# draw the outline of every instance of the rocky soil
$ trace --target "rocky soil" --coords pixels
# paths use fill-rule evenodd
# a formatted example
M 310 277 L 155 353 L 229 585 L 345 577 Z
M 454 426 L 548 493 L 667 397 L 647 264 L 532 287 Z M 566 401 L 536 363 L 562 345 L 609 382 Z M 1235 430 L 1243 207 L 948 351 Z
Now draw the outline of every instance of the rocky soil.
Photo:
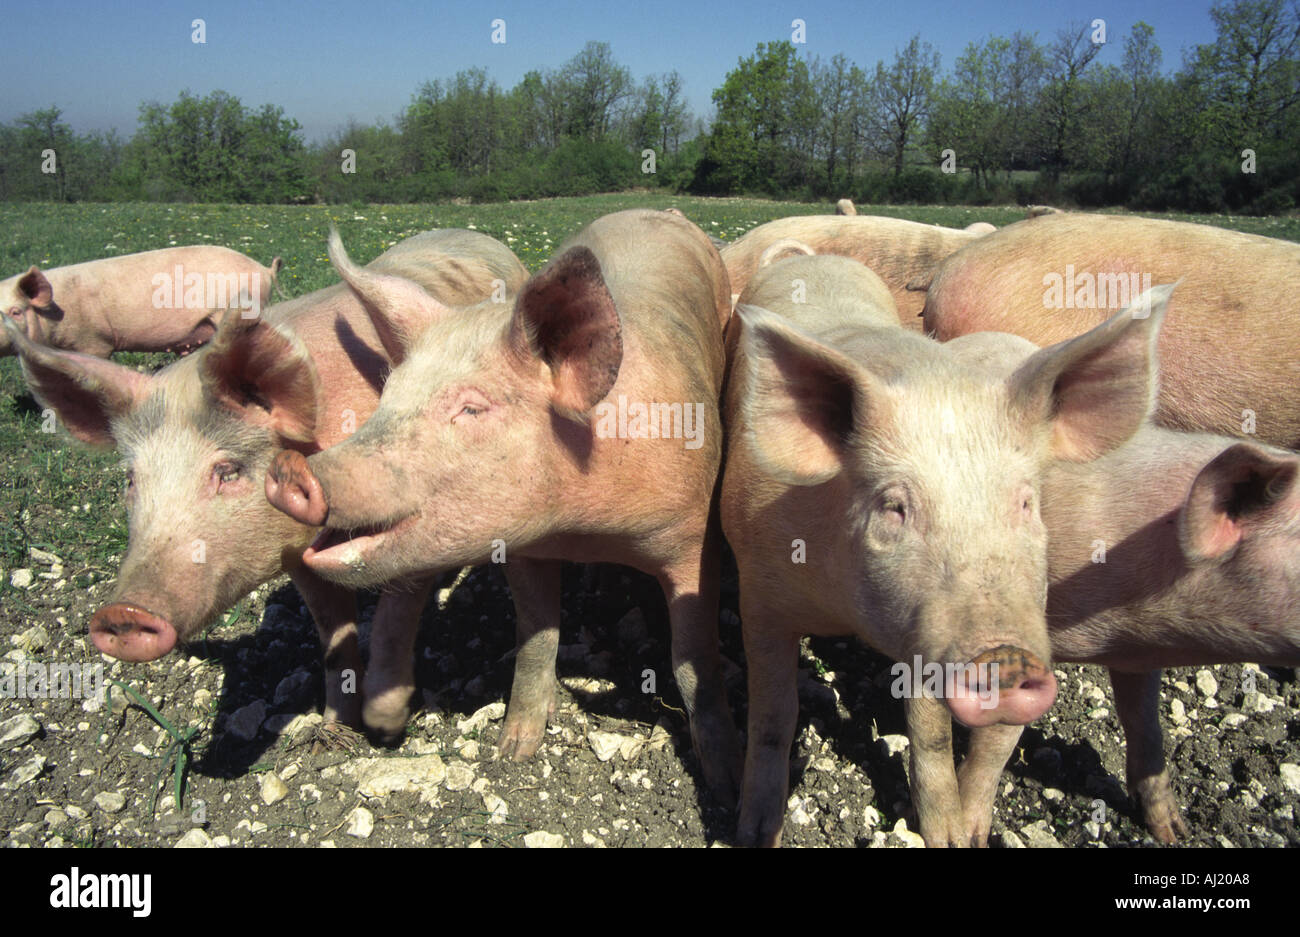
M 135 688 L 187 744 L 181 804 L 175 800 L 175 736 L 115 687 L 111 707 L 92 699 L 0 699 L 0 841 L 10 846 L 493 846 L 710 846 L 730 843 L 735 817 L 704 793 L 671 672 L 664 601 L 654 581 L 617 567 L 567 567 L 560 669 L 564 690 L 546 743 L 533 762 L 499 761 L 494 750 L 512 673 L 513 611 L 499 570 L 477 569 L 426 611 L 417 648 L 419 698 L 402 745 L 389 750 L 343 736 L 332 750 L 314 744 L 324 692 L 315 632 L 293 587 L 282 582 L 264 586 L 251 600 L 252 613 L 156 663 L 128 664 L 101 657 L 86 638 L 86 620 L 111 589 L 107 581 L 80 588 L 68 583 L 57 557 L 34 550 L 27 566 L 2 572 L 12 598 L 0 612 L 0 678 L 31 662 L 104 662 L 106 676 Z M 1300 846 L 1295 814 L 1300 804 L 1300 691 L 1293 674 L 1244 665 L 1167 672 L 1161 712 L 1175 783 L 1195 846 Z M 801 708 L 785 834 L 787 846 L 917 846 L 909 802 L 902 704 L 889 696 L 889 662 L 849 640 L 806 641 L 799 672 Z M 1123 742 L 1105 674 L 1095 667 L 1060 666 L 1060 700 L 1046 719 L 1029 728 L 1003 779 L 993 836 L 995 846 L 1155 846 L 1127 801 L 1123 785 Z M 724 580 L 723 634 L 733 708 L 742 727 L 745 716 L 743 661 L 733 573 Z

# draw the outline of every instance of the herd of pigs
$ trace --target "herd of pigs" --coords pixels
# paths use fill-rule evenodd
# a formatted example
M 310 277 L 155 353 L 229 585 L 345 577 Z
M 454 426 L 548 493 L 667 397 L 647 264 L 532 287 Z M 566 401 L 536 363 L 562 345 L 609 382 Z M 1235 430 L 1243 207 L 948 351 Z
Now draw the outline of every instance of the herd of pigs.
M 333 232 L 328 253 L 341 283 L 249 315 L 239 308 L 157 308 L 153 274 L 174 268 L 254 275 L 266 303 L 277 271 L 223 248 L 177 248 L 22 274 L 0 283 L 5 314 L 0 353 L 18 354 L 30 392 L 80 441 L 119 449 L 128 467 L 129 544 L 110 604 L 94 612 L 89 631 L 98 650 L 127 662 L 164 656 L 261 583 L 287 572 L 317 624 L 324 654 L 326 717 L 392 742 L 410 718 L 417 622 L 435 577 L 506 550 L 505 572 L 517 614 L 516 672 L 498 748 L 514 760 L 534 755 L 555 709 L 561 562 L 620 562 L 656 577 L 668 602 L 674 670 L 704 778 L 719 802 L 738 806 L 738 844 L 780 844 L 798 710 L 796 666 L 803 635 L 854 635 L 900 663 L 941 666 L 942 679 L 905 696 L 913 805 L 928 846 L 986 846 L 1001 773 L 1023 730 L 1055 702 L 1054 660 L 1107 666 L 1127 744 L 1127 783 L 1154 838 L 1173 843 L 1185 830 L 1165 766 L 1158 707 L 1161 668 L 1251 661 L 1285 667 L 1300 660 L 1300 456 L 1300 329 L 1280 311 L 1300 287 L 1300 245 L 1188 223 L 1074 213 L 1039 213 L 1008 227 L 959 230 L 855 213 L 843 202 L 837 216 L 798 216 L 766 223 L 721 248 L 678 211 L 628 210 L 593 220 L 532 277 L 506 246 L 473 230 L 434 230 L 411 237 L 359 267 Z M 748 731 L 743 748 L 723 688 L 717 621 L 723 537 L 736 555 L 748 681 Z M 687 447 L 668 423 L 606 433 L 593 415 L 603 400 L 693 406 L 702 414 L 701 444 Z M 1120 310 L 1085 293 L 1045 304 L 1051 277 L 1151 284 Z M 196 350 L 152 375 L 109 361 L 113 350 Z M 357 634 L 356 589 L 383 586 L 364 666 Z M 971 728 L 968 754 L 955 767 L 951 720 Z M 362 674 L 359 693 L 343 692 L 347 673 Z M 192 563 L 191 544 L 202 540 L 207 561 Z

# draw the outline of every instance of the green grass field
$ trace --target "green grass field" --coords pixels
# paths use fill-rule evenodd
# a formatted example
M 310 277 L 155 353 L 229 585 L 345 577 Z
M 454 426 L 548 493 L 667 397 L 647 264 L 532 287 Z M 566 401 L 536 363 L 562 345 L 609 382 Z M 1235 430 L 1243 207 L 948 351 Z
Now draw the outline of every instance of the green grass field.
M 364 264 L 406 236 L 436 227 L 471 227 L 506 242 L 531 270 L 541 267 L 565 238 L 602 214 L 634 207 L 679 208 L 712 235 L 731 241 L 759 223 L 792 214 L 829 214 L 831 205 L 739 199 L 708 199 L 655 194 L 627 194 L 503 204 L 330 206 L 21 204 L 0 206 L 0 223 L 8 235 L 0 249 L 0 276 L 13 275 L 33 263 L 47 267 L 175 245 L 210 243 L 235 248 L 267 264 L 276 253 L 286 262 L 280 285 L 291 298 L 336 282 L 324 250 L 329 225 L 337 225 L 353 258 Z M 120 496 L 123 479 L 116 454 L 95 452 L 72 441 L 66 434 L 45 432 L 41 414 L 25 391 L 16 358 L 0 359 L 0 594 L 13 615 L 24 613 L 24 592 L 10 587 L 10 570 L 29 565 L 29 547 L 43 548 L 61 556 L 71 586 L 113 577 L 126 543 L 125 515 Z M 960 227 L 978 220 L 1002 226 L 1024 217 L 1020 208 L 858 206 L 861 214 L 880 214 Z M 1185 215 L 1172 217 L 1300 241 L 1300 219 Z M 144 369 L 160 367 L 170 356 L 126 354 L 117 360 Z

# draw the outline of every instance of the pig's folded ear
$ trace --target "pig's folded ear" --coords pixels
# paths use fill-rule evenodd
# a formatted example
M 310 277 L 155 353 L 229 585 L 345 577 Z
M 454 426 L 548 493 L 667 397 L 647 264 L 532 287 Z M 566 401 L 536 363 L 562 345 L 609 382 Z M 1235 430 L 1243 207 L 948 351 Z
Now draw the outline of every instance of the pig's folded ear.
M 107 360 L 53 348 L 31 341 L 10 317 L 3 317 L 3 327 L 15 351 L 19 355 L 24 377 L 33 395 L 42 406 L 52 409 L 74 437 L 96 446 L 111 446 L 114 442 L 111 429 L 112 421 L 127 414 L 148 396 L 153 378 Z
M 1229 558 L 1252 528 L 1268 522 L 1272 515 L 1292 516 L 1295 512 L 1296 483 L 1300 465 L 1300 458 L 1278 452 L 1272 452 L 1251 443 L 1238 443 L 1223 451 L 1197 474 L 1178 519 L 1179 540 L 1185 555 L 1194 563 L 1221 562 Z
M 853 446 L 857 425 L 879 425 L 884 421 L 885 396 L 876 379 L 845 356 L 807 336 L 780 317 L 762 308 L 741 304 L 735 313 L 740 325 L 737 354 L 738 364 L 731 377 L 745 381 L 739 422 L 766 473 L 787 484 L 806 486 L 824 483 L 840 473 Z
M 212 341 L 201 351 L 200 378 L 205 394 L 217 404 L 233 411 L 253 424 L 267 427 L 285 440 L 296 442 L 315 441 L 319 393 L 319 380 L 314 364 L 301 340 L 294 334 L 279 329 L 259 317 L 245 319 L 237 308 L 227 311 Z
M 620 318 L 595 254 L 583 246 L 569 249 L 526 283 L 516 301 L 508 339 L 515 353 L 526 359 L 539 359 L 549 368 L 552 385 L 552 407 L 564 417 L 584 423 L 590 410 L 614 387 L 622 361 L 623 349 Z
M 1083 335 L 1037 352 L 1008 378 L 1011 404 L 1030 425 L 1046 423 L 1050 428 L 1050 451 L 1053 458 L 1088 463 L 1127 442 L 1154 410 L 1157 386 L 1156 342 L 1173 285 L 1152 287 L 1125 309 Z
M 32 265 L 27 272 L 19 278 L 17 285 L 20 292 L 28 301 L 31 306 L 43 309 L 53 305 L 53 294 L 52 285 L 36 265 Z
M 401 277 L 381 273 L 357 265 L 348 257 L 336 228 L 331 228 L 328 245 L 330 259 L 337 273 L 362 302 L 374 325 L 387 354 L 394 365 L 401 363 L 414 341 L 430 323 L 447 312 L 447 307 L 438 302 L 416 283 Z

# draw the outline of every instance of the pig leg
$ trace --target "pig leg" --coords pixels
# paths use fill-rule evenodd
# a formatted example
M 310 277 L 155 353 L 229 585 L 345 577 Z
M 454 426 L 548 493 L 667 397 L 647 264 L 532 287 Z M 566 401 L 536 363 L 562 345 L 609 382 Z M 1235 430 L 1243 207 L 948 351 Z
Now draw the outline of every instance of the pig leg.
M 969 750 L 958 771 L 958 783 L 965 823 L 970 845 L 974 847 L 987 847 L 998 786 L 1002 772 L 1022 734 L 1023 725 L 992 725 L 971 729 Z
M 693 745 L 701 764 L 706 784 L 723 806 L 734 809 L 737 799 L 742 761 L 735 725 L 726 700 L 719 653 L 718 592 L 720 557 L 719 533 L 715 522 L 710 522 L 702 547 L 684 562 L 666 567 L 658 577 L 666 597 L 669 611 L 674 675 L 689 716 Z
M 316 624 L 321 641 L 325 675 L 326 699 L 323 716 L 325 724 L 340 723 L 354 728 L 361 726 L 361 705 L 356 689 L 364 672 L 357 637 L 355 594 L 348 588 L 323 580 L 303 566 L 289 571 L 290 577 L 303 599 Z
M 910 757 L 912 802 L 916 810 L 921 834 L 928 847 L 966 847 L 971 842 L 964 822 L 952 747 L 952 715 L 942 701 L 928 697 L 906 699 Z
M 1127 781 L 1130 793 L 1141 807 L 1147 827 L 1155 839 L 1164 843 L 1176 843 L 1179 835 L 1188 835 L 1165 766 L 1163 738 L 1158 715 L 1160 670 L 1128 674 L 1110 668 L 1109 673 L 1115 696 L 1117 711 L 1124 731 L 1126 742 Z
M 737 837 L 738 846 L 780 846 L 788 793 L 790 753 L 797 725 L 799 708 L 797 688 L 799 636 L 781 625 L 769 609 L 756 607 L 745 599 L 754 592 L 741 583 L 742 624 L 748 673 L 748 735 Z
M 548 720 L 555 710 L 556 679 L 555 666 L 559 641 L 562 563 L 557 560 L 513 559 L 506 566 L 506 575 L 516 610 L 517 626 L 517 646 L 514 675 L 507 715 L 498 743 L 502 755 L 520 761 L 530 758 L 541 744 Z
M 390 586 L 381 595 L 373 619 L 370 643 L 370 657 L 364 681 L 364 701 L 362 717 L 365 728 L 385 744 L 391 744 L 402 738 L 410 713 L 410 700 L 415 688 L 414 671 L 414 647 L 421 616 L 433 582 L 433 576 Z

